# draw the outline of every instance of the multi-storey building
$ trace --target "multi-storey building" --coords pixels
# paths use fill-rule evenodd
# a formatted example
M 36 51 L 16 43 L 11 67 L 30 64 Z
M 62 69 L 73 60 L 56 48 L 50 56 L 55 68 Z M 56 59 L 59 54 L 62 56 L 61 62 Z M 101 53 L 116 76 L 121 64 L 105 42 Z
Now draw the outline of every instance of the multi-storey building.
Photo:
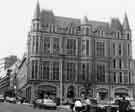
M 21 62 L 18 67 L 17 74 L 15 78 L 15 81 L 17 92 L 18 95 L 29 99 L 30 95 L 27 95 L 30 93 L 26 92 L 25 84 L 26 86 L 27 84 L 27 75 L 28 77 L 27 72 L 27 58 L 24 54 L 22 61 L 21 59 Z
M 1 59 L 0 60 L 0 77 L 4 77 L 5 75 L 6 70 L 12 66 L 18 59 L 17 56 L 11 55 L 12 56 L 5 57 Z
M 15 88 L 15 83 L 14 85 L 15 81 L 14 83 L 15 79 L 14 81 L 17 72 L 15 71 L 18 70 L 18 65 L 20 61 L 18 60 L 17 59 L 16 63 L 15 63 L 3 72 L 3 77 L 0 78 L 0 93 L 3 93 L 7 91 L 14 90 Z
M 91 21 L 85 16 L 84 18 L 80 19 L 71 18 L 65 17 L 55 16 L 53 12 L 49 10 L 40 9 L 39 3 L 38 2 L 36 8 L 32 22 L 31 29 L 28 34 L 27 47 L 28 45 L 27 74 L 27 80 L 26 91 L 28 95 L 32 98 L 39 95 L 40 91 L 58 96 L 63 95 L 63 97 L 67 97 L 67 93 L 71 87 L 74 95 L 78 97 L 81 93 L 85 91 L 85 87 L 89 88 L 89 92 L 93 97 L 99 95 L 99 98 L 102 100 L 113 98 L 117 95 L 122 95 L 124 94 L 133 97 L 133 84 L 132 79 L 133 75 L 131 69 L 132 54 L 131 45 L 131 31 L 126 13 L 124 20 L 122 25 L 118 18 L 113 18 L 109 24 L 109 22 Z M 62 89 L 60 88 L 62 83 Z

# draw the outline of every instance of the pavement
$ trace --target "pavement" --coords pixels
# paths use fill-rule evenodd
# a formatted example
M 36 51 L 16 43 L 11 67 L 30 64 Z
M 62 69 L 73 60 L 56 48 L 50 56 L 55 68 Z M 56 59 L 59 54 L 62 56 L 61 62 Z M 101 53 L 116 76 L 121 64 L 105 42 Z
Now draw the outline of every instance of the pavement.
M 56 110 L 50 110 L 36 109 L 32 109 L 34 108 L 27 105 L 22 104 L 18 104 L 4 103 L 0 103 L 0 112 L 59 112 Z

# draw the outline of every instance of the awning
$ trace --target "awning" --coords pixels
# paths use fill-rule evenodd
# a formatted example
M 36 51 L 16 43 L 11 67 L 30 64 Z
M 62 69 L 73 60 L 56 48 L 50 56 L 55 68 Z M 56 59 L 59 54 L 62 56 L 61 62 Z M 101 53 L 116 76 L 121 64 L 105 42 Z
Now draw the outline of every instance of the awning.
M 96 90 L 98 91 L 96 92 L 103 93 L 108 93 L 108 90 L 105 88 L 101 88 Z
M 117 95 L 120 96 L 128 96 L 128 93 L 124 93 L 120 92 L 119 94 L 118 92 L 114 94 L 117 96 Z
M 52 94 L 56 94 L 56 87 L 48 86 L 44 85 L 46 86 L 40 86 L 38 89 L 39 92 L 47 93 Z
M 114 92 L 119 93 L 128 93 L 128 89 L 124 88 L 119 88 L 114 90 L 116 91 Z
M 124 88 L 119 88 L 115 90 L 115 95 L 117 95 L 124 96 L 122 95 L 127 96 L 128 96 L 128 89 Z

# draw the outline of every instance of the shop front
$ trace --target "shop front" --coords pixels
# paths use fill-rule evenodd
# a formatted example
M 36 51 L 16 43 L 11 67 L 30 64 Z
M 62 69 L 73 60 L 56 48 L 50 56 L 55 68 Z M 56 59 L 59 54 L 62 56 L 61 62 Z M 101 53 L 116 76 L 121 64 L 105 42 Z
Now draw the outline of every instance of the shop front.
M 38 88 L 37 95 L 39 98 L 50 97 L 56 97 L 56 87 L 48 85 L 40 85 Z
M 97 99 L 102 101 L 108 99 L 108 89 L 104 88 L 100 88 L 96 90 L 97 96 L 96 94 Z
M 128 91 L 128 89 L 126 88 L 118 88 L 116 89 L 115 90 L 114 96 L 116 97 L 117 95 L 118 97 L 129 96 Z

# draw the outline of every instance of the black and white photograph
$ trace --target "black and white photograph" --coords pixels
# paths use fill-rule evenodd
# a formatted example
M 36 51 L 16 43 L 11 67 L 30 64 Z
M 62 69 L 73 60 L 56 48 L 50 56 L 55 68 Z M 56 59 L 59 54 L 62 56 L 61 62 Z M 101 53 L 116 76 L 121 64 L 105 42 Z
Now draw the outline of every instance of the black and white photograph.
M 0 112 L 135 112 L 135 0 L 2 0 L 0 4 L 0 73 Z

